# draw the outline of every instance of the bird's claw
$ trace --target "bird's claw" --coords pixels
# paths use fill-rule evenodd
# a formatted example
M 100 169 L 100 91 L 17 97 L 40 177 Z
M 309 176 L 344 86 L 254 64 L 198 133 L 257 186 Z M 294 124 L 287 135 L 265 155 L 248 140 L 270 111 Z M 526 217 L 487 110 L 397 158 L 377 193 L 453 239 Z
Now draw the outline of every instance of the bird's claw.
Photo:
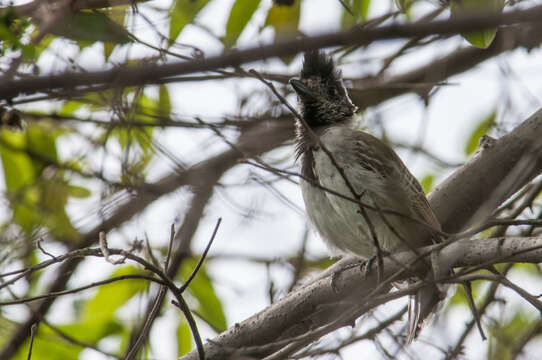
M 342 268 L 338 270 L 333 272 L 331 275 L 331 282 L 330 280 L 332 290 L 336 293 L 340 292 L 337 286 L 337 280 L 342 272 L 359 266 L 361 267 L 366 262 L 354 262 L 356 263 L 349 264 Z
M 378 268 L 380 265 L 380 263 L 379 256 L 381 260 L 381 258 L 390 254 L 388 251 L 381 250 L 379 255 L 374 255 L 369 258 L 360 265 L 360 270 L 362 274 L 364 280 L 367 279 L 370 274 L 372 269 L 371 268 L 373 264 L 376 260 L 379 260 L 379 261 L 376 262 Z

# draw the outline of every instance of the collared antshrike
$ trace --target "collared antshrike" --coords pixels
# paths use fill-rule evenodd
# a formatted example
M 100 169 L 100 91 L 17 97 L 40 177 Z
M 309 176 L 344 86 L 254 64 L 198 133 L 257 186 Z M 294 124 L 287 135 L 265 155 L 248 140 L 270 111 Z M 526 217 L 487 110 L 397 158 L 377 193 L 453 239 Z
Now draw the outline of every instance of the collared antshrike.
M 343 84 L 340 71 L 336 70 L 332 58 L 320 51 L 306 52 L 300 79 L 293 79 L 289 82 L 297 93 L 302 119 L 297 125 L 297 154 L 301 162 L 301 188 L 309 220 L 330 248 L 366 259 L 376 256 L 377 245 L 386 252 L 414 249 L 433 244 L 440 226 L 419 183 L 392 149 L 377 138 L 355 128 L 355 113 L 357 108 L 351 101 Z M 421 321 L 431 314 L 441 295 L 434 285 L 427 285 L 411 298 L 408 343 L 417 335 Z M 359 202 L 370 206 L 361 211 Z M 359 203 L 344 198 L 358 199 Z M 345 197 L 338 196 L 332 192 L 339 193 Z

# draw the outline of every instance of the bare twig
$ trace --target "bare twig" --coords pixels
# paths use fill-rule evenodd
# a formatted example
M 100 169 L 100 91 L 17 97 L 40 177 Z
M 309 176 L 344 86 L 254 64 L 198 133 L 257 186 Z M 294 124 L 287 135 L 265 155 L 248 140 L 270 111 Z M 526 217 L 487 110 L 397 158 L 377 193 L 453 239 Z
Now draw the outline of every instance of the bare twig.
M 184 301 L 178 302 L 172 299 L 172 304 L 180 308 L 184 314 L 186 318 L 194 338 L 199 356 L 199 360 L 205 360 L 205 352 L 204 348 L 197 326 L 188 306 Z
M 39 250 L 44 254 L 50 257 L 54 260 L 56 259 L 56 257 L 42 248 L 41 243 L 43 242 L 43 238 L 39 238 L 36 243 Z
M 182 293 L 188 287 L 190 283 L 196 275 L 204 261 L 207 254 L 214 240 L 221 222 L 223 218 L 219 218 L 216 224 L 210 239 L 196 266 L 193 271 L 183 285 L 179 288 L 179 292 Z
M 27 356 L 27 360 L 29 360 L 31 359 L 33 344 L 36 332 L 37 332 L 37 323 L 34 323 L 31 328 L 31 332 L 29 348 Z
M 114 265 L 122 264 L 126 260 L 126 256 L 122 258 L 114 260 L 110 258 L 110 255 L 105 235 L 105 232 L 100 232 L 99 235 L 99 245 L 105 260 L 110 263 Z
M 135 279 L 142 280 L 146 280 L 164 285 L 166 283 L 158 278 L 151 276 L 139 274 L 128 274 L 126 275 L 118 276 L 114 277 L 104 280 L 93 282 L 84 286 L 79 287 L 72 289 L 55 292 L 51 292 L 47 294 L 30 297 L 26 298 L 22 298 L 17 300 L 5 301 L 0 302 L 0 306 L 6 306 L 11 305 L 22 304 L 39 300 L 48 298 L 52 298 L 80 292 L 87 289 L 104 285 L 119 281 L 126 280 Z

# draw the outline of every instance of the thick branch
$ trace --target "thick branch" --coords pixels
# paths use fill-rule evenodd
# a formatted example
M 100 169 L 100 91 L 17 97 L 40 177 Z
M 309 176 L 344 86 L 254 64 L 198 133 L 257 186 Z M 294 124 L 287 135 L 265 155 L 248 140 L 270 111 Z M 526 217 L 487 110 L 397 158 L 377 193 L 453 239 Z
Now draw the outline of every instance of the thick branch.
M 286 339 L 280 335 L 297 336 L 330 324 L 327 332 L 349 324 L 364 312 L 380 303 L 381 292 L 374 292 L 378 287 L 378 275 L 373 271 L 364 280 L 358 266 L 343 271 L 334 280 L 334 290 L 330 285 L 330 276 L 319 279 L 289 294 L 263 311 L 236 325 L 206 344 L 205 349 L 207 359 L 212 360 L 230 358 L 228 350 L 252 347 L 252 356 L 261 357 L 281 348 L 283 343 L 273 347 L 271 343 Z M 542 262 L 542 238 L 536 237 L 518 238 L 493 238 L 473 241 L 469 239 L 453 243 L 441 251 L 440 256 L 451 261 L 454 267 L 476 266 L 483 263 L 488 265 L 506 262 Z M 417 257 L 409 251 L 393 255 L 394 259 L 384 258 L 384 277 L 388 278 L 403 270 L 402 264 L 412 263 Z M 332 322 L 353 307 L 357 310 L 337 324 Z M 192 352 L 181 359 L 197 359 L 197 353 Z M 411 276 L 407 272 L 394 279 L 405 279 Z M 333 270 L 337 271 L 340 265 L 335 263 Z M 257 345 L 266 345 L 261 347 L 262 351 L 258 352 Z M 430 251 L 430 247 L 421 251 Z M 371 302 L 376 299 L 376 303 Z
M 455 172 L 432 192 L 429 197 L 430 203 L 443 229 L 448 232 L 458 232 L 475 223 L 487 218 L 496 207 L 536 176 L 542 172 L 542 109 L 539 110 L 510 133 L 502 137 L 489 147 L 484 148 L 466 164 Z
M 62 74 L 11 80 L 0 78 L 0 98 L 10 99 L 23 94 L 30 94 L 61 89 L 72 89 L 83 86 L 106 84 L 112 87 L 121 87 L 155 83 L 160 79 L 171 76 L 214 70 L 227 67 L 235 67 L 248 63 L 272 57 L 291 56 L 303 51 L 331 46 L 358 45 L 366 45 L 376 40 L 418 37 L 422 37 L 437 34 L 452 34 L 483 29 L 488 27 L 538 21 L 542 16 L 542 5 L 528 9 L 503 13 L 473 15 L 460 18 L 422 23 L 393 24 L 374 28 L 355 27 L 347 31 L 311 37 L 307 37 L 249 49 L 241 51 L 230 51 L 218 56 L 200 59 L 192 61 L 150 66 L 125 67 L 102 71 L 80 73 L 68 72 Z

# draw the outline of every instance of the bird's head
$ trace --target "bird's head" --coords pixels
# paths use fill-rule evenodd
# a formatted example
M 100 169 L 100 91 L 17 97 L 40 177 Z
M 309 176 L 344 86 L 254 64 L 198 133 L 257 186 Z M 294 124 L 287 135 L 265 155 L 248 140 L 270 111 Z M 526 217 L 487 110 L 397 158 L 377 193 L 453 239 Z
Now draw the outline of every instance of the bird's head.
M 321 51 L 310 51 L 305 53 L 303 67 L 301 74 L 300 79 L 291 79 L 290 84 L 297 93 L 303 118 L 311 128 L 326 126 L 340 123 L 349 120 L 357 109 L 348 96 L 342 81 L 341 72 L 335 68 L 332 58 Z

